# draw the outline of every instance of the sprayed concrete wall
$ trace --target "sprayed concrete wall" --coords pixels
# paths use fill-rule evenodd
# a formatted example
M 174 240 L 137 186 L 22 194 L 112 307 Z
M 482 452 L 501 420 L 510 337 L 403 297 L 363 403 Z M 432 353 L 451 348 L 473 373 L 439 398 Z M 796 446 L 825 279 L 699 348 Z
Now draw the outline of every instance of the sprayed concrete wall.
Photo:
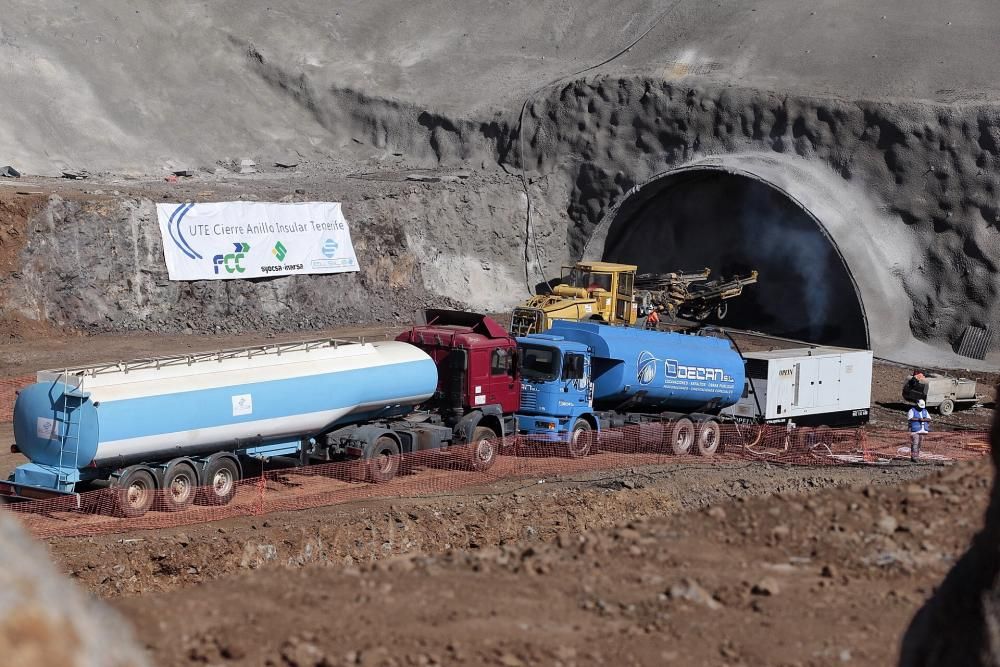
M 785 195 L 827 238 L 858 293 L 875 350 L 897 358 L 903 349 L 948 352 L 969 326 L 992 328 L 997 324 L 1000 128 L 994 42 L 997 6 L 988 0 L 948 3 L 920 0 L 802 2 L 774 0 L 752 4 L 600 0 L 569 8 L 562 2 L 440 2 L 410 7 L 384 0 L 325 7 L 301 0 L 281 4 L 226 1 L 196 6 L 170 2 L 143 9 L 123 0 L 104 0 L 86 8 L 64 0 L 12 4 L 0 33 L 0 51 L 10 64 L 0 75 L 16 112 L 0 117 L 0 154 L 31 171 L 48 174 L 65 166 L 149 174 L 175 166 L 212 168 L 226 157 L 297 155 L 316 164 L 340 160 L 380 168 L 401 153 L 409 166 L 505 169 L 478 202 L 419 197 L 416 204 L 394 190 L 373 192 L 356 207 L 371 229 L 370 276 L 340 282 L 312 279 L 221 285 L 162 285 L 155 269 L 134 267 L 155 243 L 138 233 L 140 252 L 111 261 L 99 254 L 111 250 L 91 231 L 75 270 L 73 225 L 33 223 L 18 278 L 6 277 L 7 301 L 19 310 L 73 325 L 114 330 L 151 326 L 233 327 L 275 322 L 312 324 L 404 317 L 423 301 L 449 300 L 476 308 L 505 309 L 526 295 L 520 286 L 551 278 L 557 265 L 584 255 L 626 254 L 650 228 L 643 222 L 629 232 L 627 194 L 635 188 L 680 202 L 673 171 L 690 165 L 731 170 Z M 141 194 L 94 215 L 80 208 L 83 219 L 128 244 L 133 231 L 119 220 L 147 207 Z M 342 180 L 326 190 L 329 199 L 348 201 Z M 92 310 L 71 303 L 81 281 Z M 526 195 L 535 211 L 530 225 L 524 218 Z
M 525 163 L 532 172 L 546 173 L 564 167 L 571 185 L 569 242 L 573 253 L 602 257 L 612 229 L 623 229 L 636 205 L 627 203 L 631 194 L 643 197 L 658 177 L 685 166 L 732 170 L 768 183 L 787 193 L 820 224 L 835 244 L 858 288 L 870 323 L 892 321 L 871 331 L 874 349 L 893 358 L 905 347 L 929 352 L 928 344 L 946 355 L 969 325 L 993 328 L 1000 316 L 995 295 L 1000 287 L 1000 216 L 995 197 L 1000 180 L 1000 113 L 995 106 L 865 102 L 778 95 L 762 91 L 648 79 L 602 77 L 566 85 L 531 106 Z
M 762 183 L 803 214 L 830 243 L 831 270 L 842 268 L 856 289 L 859 310 L 865 314 L 871 346 L 880 354 L 894 359 L 969 363 L 949 353 L 968 326 L 994 327 L 1000 314 L 995 303 L 1000 281 L 1000 211 L 995 198 L 1000 182 L 1000 112 L 995 106 L 847 101 L 830 98 L 785 96 L 762 91 L 640 77 L 596 77 L 554 87 L 526 106 L 521 122 L 498 126 L 456 120 L 443 136 L 437 124 L 407 138 L 401 152 L 421 142 L 476 168 L 476 178 L 461 185 L 393 186 L 346 197 L 359 223 L 359 250 L 370 258 L 367 273 L 340 284 L 318 277 L 224 284 L 168 284 L 150 262 L 158 254 L 148 203 L 123 201 L 73 226 L 74 205 L 57 205 L 35 222 L 21 261 L 28 269 L 10 286 L 8 300 L 21 310 L 69 324 L 111 330 L 148 327 L 149 322 L 206 329 L 234 327 L 260 324 L 302 326 L 410 317 L 421 304 L 446 301 L 473 308 L 503 311 L 526 296 L 528 287 L 556 274 L 559 264 L 584 256 L 639 260 L 645 270 L 688 268 L 670 265 L 691 250 L 680 244 L 658 262 L 643 238 L 651 229 L 635 217 L 635 210 L 667 193 L 681 203 L 684 191 L 676 185 L 683 170 L 727 172 Z M 96 302 L 50 282 L 50 272 L 77 260 L 83 269 L 72 282 L 93 285 Z M 101 240 L 114 235 L 140 250 L 115 259 Z M 384 122 L 392 108 L 410 118 L 413 107 L 372 105 Z M 788 242 L 770 248 L 775 258 L 792 251 Z M 327 197 L 342 200 L 345 191 L 331 184 Z M 526 194 L 533 210 L 531 225 L 525 224 Z M 498 162 L 510 175 L 481 168 Z M 628 248 L 641 245 L 645 254 L 630 258 Z M 819 275 L 817 285 L 837 280 L 837 275 Z M 382 136 L 387 151 L 395 148 L 392 137 Z M 83 230 L 111 225 L 103 235 Z M 792 252 L 789 263 L 805 259 Z

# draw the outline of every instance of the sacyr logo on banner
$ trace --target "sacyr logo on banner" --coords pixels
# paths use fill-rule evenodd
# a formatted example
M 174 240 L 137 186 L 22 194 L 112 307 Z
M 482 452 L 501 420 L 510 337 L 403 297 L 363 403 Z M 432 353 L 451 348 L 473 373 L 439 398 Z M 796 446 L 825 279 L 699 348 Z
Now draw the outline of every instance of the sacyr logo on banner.
M 250 244 L 243 242 L 234 242 L 235 253 L 218 254 L 213 257 L 214 271 L 218 275 L 220 266 L 224 268 L 227 273 L 244 273 L 247 269 L 240 264 L 250 250 Z
M 171 214 L 168 221 L 168 228 L 170 236 L 177 247 L 187 256 L 192 259 L 202 259 L 202 256 L 196 251 L 192 247 L 182 233 L 181 223 L 183 219 L 191 210 L 195 204 L 193 203 L 186 203 L 178 206 Z
M 272 254 L 276 257 L 279 262 L 283 262 L 287 255 L 287 249 L 279 239 L 272 249 Z
M 335 240 L 331 238 L 327 238 L 323 243 L 321 251 L 324 256 L 328 259 L 333 258 L 337 251 L 339 246 Z

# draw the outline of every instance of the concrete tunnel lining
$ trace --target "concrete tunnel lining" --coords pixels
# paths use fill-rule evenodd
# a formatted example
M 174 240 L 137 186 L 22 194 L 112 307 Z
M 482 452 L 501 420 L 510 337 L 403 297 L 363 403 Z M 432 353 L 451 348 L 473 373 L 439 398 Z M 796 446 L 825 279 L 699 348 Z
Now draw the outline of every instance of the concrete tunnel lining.
M 616 225 L 626 224 L 648 202 L 656 198 L 674 179 L 698 172 L 713 172 L 742 177 L 764 184 L 786 198 L 812 220 L 843 264 L 856 294 L 870 347 L 880 357 L 903 363 L 924 363 L 970 367 L 977 362 L 939 349 L 914 338 L 909 325 L 913 304 L 903 285 L 904 277 L 916 268 L 921 252 L 914 237 L 908 234 L 898 219 L 881 209 L 872 194 L 859 185 L 849 182 L 823 164 L 794 156 L 775 154 L 743 154 L 701 158 L 657 174 L 631 189 L 606 213 L 586 244 L 583 255 L 585 259 L 604 259 Z

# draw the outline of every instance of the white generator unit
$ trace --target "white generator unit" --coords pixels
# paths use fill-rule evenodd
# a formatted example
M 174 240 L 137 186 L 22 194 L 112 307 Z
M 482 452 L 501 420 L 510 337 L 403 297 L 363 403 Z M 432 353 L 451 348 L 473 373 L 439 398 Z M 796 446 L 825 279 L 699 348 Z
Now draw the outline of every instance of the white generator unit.
M 741 400 L 722 413 L 742 422 L 762 422 L 770 424 L 793 423 L 797 426 L 824 426 L 839 427 L 854 426 L 868 422 L 871 404 L 873 355 L 871 351 L 829 347 L 814 347 L 751 352 L 745 353 L 747 382 Z

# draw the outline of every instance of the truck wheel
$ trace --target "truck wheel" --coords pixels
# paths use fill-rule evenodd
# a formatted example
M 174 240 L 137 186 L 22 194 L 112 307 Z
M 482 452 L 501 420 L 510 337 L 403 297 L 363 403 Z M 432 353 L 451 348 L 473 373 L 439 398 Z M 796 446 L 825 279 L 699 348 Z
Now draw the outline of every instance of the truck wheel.
M 161 502 L 163 510 L 172 512 L 186 509 L 193 504 L 197 492 L 198 482 L 197 473 L 191 464 L 185 461 L 174 461 L 168 465 L 163 477 Z
M 945 398 L 941 403 L 938 409 L 940 414 L 946 416 L 952 414 L 954 410 L 955 405 L 953 400 Z
M 590 453 L 592 445 L 592 428 L 589 422 L 581 418 L 576 420 L 572 429 L 567 447 L 568 454 L 572 458 L 581 458 L 586 456 Z
M 208 461 L 203 473 L 203 480 L 204 486 L 200 487 L 195 501 L 203 505 L 225 505 L 232 501 L 236 494 L 240 477 L 240 470 L 236 461 L 227 456 Z
M 152 507 L 156 493 L 156 483 L 152 472 L 142 467 L 131 467 L 126 469 L 120 477 L 113 482 L 115 509 L 117 515 L 127 518 L 137 518 L 142 516 Z
M 499 445 L 497 434 L 491 428 L 479 426 L 474 429 L 471 442 L 468 446 L 468 465 L 473 470 L 482 472 L 488 470 L 495 462 Z
M 395 440 L 388 436 L 382 436 L 376 440 L 366 463 L 369 480 L 376 483 L 387 482 L 394 478 L 399 469 L 400 461 L 400 452 L 399 447 Z
M 671 434 L 671 449 L 673 454 L 678 455 L 683 455 L 689 452 L 695 440 L 695 427 L 691 419 L 685 417 L 678 420 L 673 427 Z
M 696 453 L 700 455 L 707 456 L 713 455 L 718 451 L 721 441 L 721 426 L 715 419 L 706 419 L 699 424 L 696 446 Z

